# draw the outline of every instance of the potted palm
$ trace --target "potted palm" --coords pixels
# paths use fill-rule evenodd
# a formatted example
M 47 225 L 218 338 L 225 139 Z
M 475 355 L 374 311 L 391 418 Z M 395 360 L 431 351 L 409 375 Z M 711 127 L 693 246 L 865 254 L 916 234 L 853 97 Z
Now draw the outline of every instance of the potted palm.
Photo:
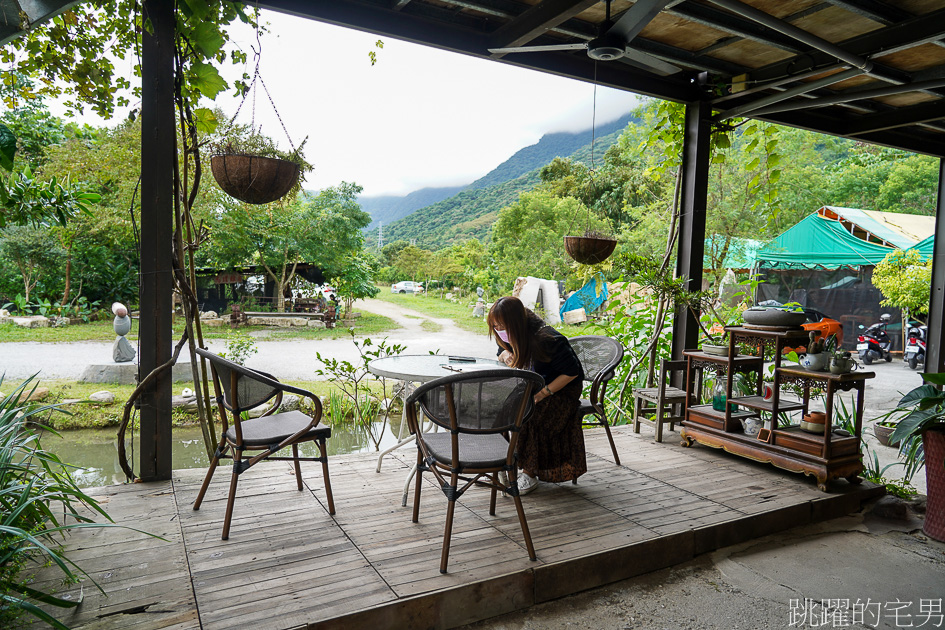
M 907 393 L 900 402 L 896 410 L 905 412 L 889 439 L 891 443 L 908 440 L 914 436 L 921 436 L 925 458 L 928 502 L 925 522 L 923 530 L 928 536 L 940 541 L 945 541 L 945 392 L 940 389 L 945 383 L 945 373 L 922 374 L 924 384 Z

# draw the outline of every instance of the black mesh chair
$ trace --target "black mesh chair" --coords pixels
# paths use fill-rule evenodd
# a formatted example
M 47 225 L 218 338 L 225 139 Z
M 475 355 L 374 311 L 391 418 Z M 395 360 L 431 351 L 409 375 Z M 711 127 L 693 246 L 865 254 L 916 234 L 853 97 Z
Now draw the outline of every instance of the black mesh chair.
M 222 420 L 222 434 L 208 471 L 192 509 L 198 510 L 220 459 L 233 459 L 233 466 L 222 537 L 228 539 L 238 481 L 241 474 L 262 460 L 294 461 L 298 490 L 303 491 L 300 461 L 321 461 L 329 513 L 335 513 L 329 475 L 326 441 L 331 436 L 331 428 L 320 423 L 322 409 L 320 399 L 310 392 L 281 383 L 274 376 L 244 367 L 198 347 L 197 353 L 210 362 L 218 406 Z M 284 391 L 308 398 L 312 401 L 314 412 L 310 415 L 298 410 L 279 413 L 274 413 L 280 406 Z M 316 459 L 299 457 L 298 444 L 310 441 L 317 443 L 320 454 Z M 273 405 L 261 416 L 254 419 L 245 419 L 242 413 L 271 400 Z M 275 457 L 275 453 L 290 446 L 293 457 Z M 243 459 L 244 451 L 262 451 L 251 458 Z
M 418 449 L 418 470 L 416 479 L 413 522 L 418 522 L 423 472 L 429 471 L 435 476 L 448 502 L 440 567 L 441 573 L 446 573 L 449 553 L 455 503 L 472 486 L 478 484 L 491 488 L 490 515 L 495 515 L 497 490 L 505 492 L 513 497 L 530 560 L 536 559 L 518 489 L 516 461 L 519 430 L 532 411 L 532 394 L 544 385 L 543 379 L 534 372 L 504 368 L 466 372 L 437 379 L 421 385 L 406 401 L 408 426 L 416 438 Z M 449 432 L 422 433 L 417 408 L 433 422 Z M 499 471 L 507 472 L 507 483 L 500 482 Z
M 617 465 L 621 465 L 604 407 L 606 389 L 609 381 L 614 377 L 616 368 L 623 358 L 624 350 L 620 343 L 610 337 L 586 335 L 570 338 L 569 340 L 583 367 L 585 380 L 591 383 L 589 398 L 581 400 L 578 412 L 586 425 L 589 415 L 594 425 L 604 426 Z

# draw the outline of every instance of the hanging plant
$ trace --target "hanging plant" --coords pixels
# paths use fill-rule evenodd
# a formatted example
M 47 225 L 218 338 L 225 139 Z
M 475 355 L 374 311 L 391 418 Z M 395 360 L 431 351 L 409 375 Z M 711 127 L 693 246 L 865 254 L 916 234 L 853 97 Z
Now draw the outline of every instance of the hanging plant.
M 290 193 L 294 194 L 301 190 L 302 174 L 311 171 L 313 167 L 300 156 L 305 141 L 292 153 L 281 152 L 269 138 L 256 133 L 243 140 L 231 140 L 219 146 L 210 160 L 212 174 L 220 187 L 232 197 L 250 204 L 265 204 L 278 200 Z
M 615 250 L 618 241 L 611 235 L 591 229 L 591 200 L 596 199 L 600 193 L 594 170 L 594 152 L 596 137 L 596 61 L 595 63 L 594 101 L 592 119 L 591 167 L 590 176 L 586 186 L 587 190 L 585 195 L 587 210 L 586 226 L 583 235 L 569 235 L 564 237 L 564 243 L 566 252 L 572 259 L 581 264 L 590 265 L 596 265 L 605 261 Z

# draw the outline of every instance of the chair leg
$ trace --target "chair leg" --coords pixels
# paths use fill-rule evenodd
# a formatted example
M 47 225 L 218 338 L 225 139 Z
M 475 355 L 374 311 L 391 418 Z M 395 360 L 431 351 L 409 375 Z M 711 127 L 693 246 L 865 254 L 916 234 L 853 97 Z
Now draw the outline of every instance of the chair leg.
M 601 423 L 605 429 L 612 451 L 615 460 L 615 464 L 619 466 L 620 462 L 619 456 L 614 442 L 609 424 L 605 418 L 601 418 Z M 638 422 L 637 420 L 637 427 L 636 432 L 639 433 Z
M 231 482 L 228 496 L 223 529 L 222 540 L 228 540 L 236 493 L 239 477 L 239 473 L 236 471 L 241 460 L 240 451 L 234 452 L 234 469 L 231 475 Z
M 301 471 L 299 459 L 298 448 L 297 444 L 293 444 L 292 447 L 296 477 L 298 490 L 302 492 L 303 487 Z
M 634 400 L 633 430 L 636 433 L 640 433 L 640 417 L 642 410 L 643 399 L 639 397 L 635 397 Z
M 215 455 L 214 456 L 211 461 L 210 466 L 198 494 L 193 506 L 194 511 L 200 510 L 199 509 L 214 473 L 219 463 L 219 457 Z
M 520 497 L 518 494 L 514 498 L 516 509 L 525 541 L 529 557 L 533 561 L 537 560 L 537 558 L 531 538 Z
M 451 533 L 453 522 L 455 507 L 455 499 L 450 498 L 448 501 L 447 516 L 444 531 L 444 538 L 441 556 L 440 573 L 447 573 L 447 568 L 451 537 Z
M 422 475 L 422 452 L 418 450 L 417 463 L 417 470 L 415 484 L 415 496 L 412 522 L 417 523 L 419 516 L 420 499 Z
M 662 436 L 663 420 L 665 409 L 662 403 L 657 405 L 656 416 L 655 441 L 661 444 L 662 440 Z
M 333 497 L 330 480 L 326 443 L 324 438 L 317 441 L 322 465 L 324 482 L 329 511 L 330 516 L 335 514 L 335 507 L 333 501 Z M 300 464 L 297 459 L 296 463 L 297 471 Z M 301 477 L 299 472 L 299 484 L 301 487 Z
M 489 513 L 491 516 L 495 516 L 495 514 L 497 491 L 496 484 L 498 484 L 498 472 L 494 472 L 491 478 L 493 486 L 491 490 L 490 506 Z

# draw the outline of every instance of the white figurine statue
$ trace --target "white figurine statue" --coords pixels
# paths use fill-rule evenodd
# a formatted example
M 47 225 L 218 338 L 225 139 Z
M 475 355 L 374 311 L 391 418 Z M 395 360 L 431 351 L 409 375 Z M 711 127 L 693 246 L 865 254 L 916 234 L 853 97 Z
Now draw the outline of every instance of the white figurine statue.
M 112 310 L 115 315 L 113 326 L 117 336 L 113 345 L 113 358 L 116 363 L 129 362 L 135 358 L 136 352 L 134 348 L 125 336 L 131 331 L 132 320 L 128 313 L 128 309 L 122 304 L 117 302 L 112 304 Z

